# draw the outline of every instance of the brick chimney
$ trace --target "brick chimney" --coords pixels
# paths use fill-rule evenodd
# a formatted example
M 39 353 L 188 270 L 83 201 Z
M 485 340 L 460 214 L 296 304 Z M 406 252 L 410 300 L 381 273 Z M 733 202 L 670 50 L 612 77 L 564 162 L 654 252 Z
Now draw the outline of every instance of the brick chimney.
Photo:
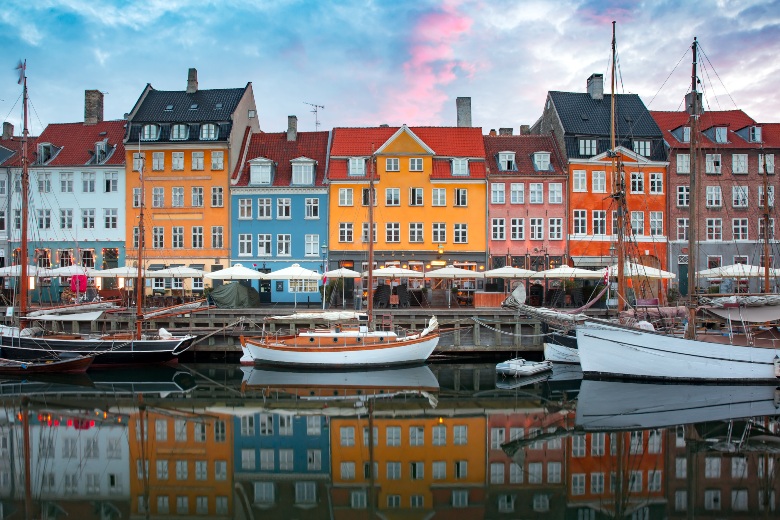
M 2 137 L 4 140 L 13 138 L 14 126 L 12 123 L 8 122 L 4 122 L 3 124 Z
M 188 71 L 188 76 L 186 92 L 188 94 L 192 94 L 197 92 L 198 88 L 197 69 L 195 68 L 190 68 Z
M 84 124 L 93 125 L 103 121 L 104 105 L 104 96 L 102 92 L 98 90 L 85 90 Z
M 604 96 L 604 87 L 603 74 L 595 73 L 588 78 L 587 83 L 587 93 L 595 100 L 602 100 Z
M 297 140 L 297 116 L 291 114 L 288 118 L 287 141 L 289 142 L 293 142 Z
M 530 135 L 530 125 L 520 125 L 520 135 Z
M 513 128 L 509 127 L 510 128 L 499 128 L 499 132 L 498 130 L 500 136 L 512 136 L 513 134 Z
M 472 127 L 471 102 L 471 97 L 457 97 L 456 100 L 457 122 L 457 127 Z
M 492 136 L 496 136 L 497 134 L 495 129 L 492 129 L 489 131 L 489 135 Z

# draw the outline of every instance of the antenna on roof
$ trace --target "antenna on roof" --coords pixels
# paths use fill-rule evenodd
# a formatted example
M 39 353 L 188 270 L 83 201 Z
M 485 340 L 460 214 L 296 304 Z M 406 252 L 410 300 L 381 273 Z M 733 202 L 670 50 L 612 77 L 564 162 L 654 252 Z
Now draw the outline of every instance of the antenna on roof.
M 318 117 L 318 110 L 320 109 L 324 109 L 325 107 L 321 105 L 319 105 L 312 103 L 304 102 L 304 103 L 313 107 L 314 108 L 310 111 L 315 114 L 315 131 L 319 130 L 320 123 Z

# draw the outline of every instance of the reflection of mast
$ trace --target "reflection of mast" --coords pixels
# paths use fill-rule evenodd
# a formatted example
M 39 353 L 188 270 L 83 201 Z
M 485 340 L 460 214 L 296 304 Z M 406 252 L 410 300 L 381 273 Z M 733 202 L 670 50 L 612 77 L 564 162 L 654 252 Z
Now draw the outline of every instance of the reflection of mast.
M 23 396 L 22 401 L 22 418 L 21 416 L 23 431 L 23 453 L 25 469 L 25 518 L 29 520 L 33 517 L 31 489 L 31 455 L 30 442 L 29 419 L 29 399 Z
M 143 488 L 144 510 L 145 518 L 150 519 L 150 504 L 149 475 L 148 460 L 145 455 L 148 447 L 146 440 L 146 429 L 147 411 L 146 406 L 143 402 L 139 402 L 139 411 L 140 445 L 140 456 Z M 143 396 L 139 395 L 139 401 L 142 401 Z
M 374 467 L 374 429 L 373 420 L 374 404 L 374 400 L 370 398 L 368 400 L 368 427 L 369 431 L 368 435 L 369 443 L 369 491 L 368 498 L 369 504 L 370 518 L 374 518 L 375 514 L 375 479 L 376 477 Z

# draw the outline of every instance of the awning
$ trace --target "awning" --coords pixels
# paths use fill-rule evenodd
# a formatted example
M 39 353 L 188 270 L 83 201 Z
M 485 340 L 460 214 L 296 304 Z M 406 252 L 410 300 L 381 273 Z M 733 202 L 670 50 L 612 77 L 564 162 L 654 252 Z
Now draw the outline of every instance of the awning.
M 615 261 L 613 257 L 605 256 L 571 256 L 575 267 L 606 267 L 614 263 Z

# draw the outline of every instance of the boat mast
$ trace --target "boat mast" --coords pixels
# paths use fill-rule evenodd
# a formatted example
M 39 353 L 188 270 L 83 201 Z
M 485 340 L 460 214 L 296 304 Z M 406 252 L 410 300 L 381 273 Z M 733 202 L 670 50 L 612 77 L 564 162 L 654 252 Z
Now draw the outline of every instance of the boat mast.
M 766 162 L 766 154 L 762 154 L 764 159 L 764 165 L 763 178 L 764 208 L 763 216 L 764 226 L 763 254 L 764 268 L 764 294 L 770 293 L 770 275 L 769 254 L 770 250 L 769 245 L 769 239 L 770 229 L 770 199 L 768 175 L 768 168 Z
M 138 254 L 136 284 L 136 318 L 135 335 L 136 339 L 140 339 L 142 330 L 143 318 L 144 281 L 143 272 L 143 266 L 144 230 L 145 185 L 144 178 L 145 156 L 140 155 L 140 134 L 139 136 L 139 155 L 140 167 L 139 171 L 140 187 L 139 215 L 138 236 Z
M 698 158 L 698 150 L 697 146 L 698 136 L 698 119 L 700 112 L 700 101 L 697 86 L 697 61 L 698 43 L 695 36 L 692 46 L 692 67 L 690 100 L 687 104 L 689 113 L 690 141 L 690 176 L 689 199 L 688 246 L 688 324 L 685 335 L 686 339 L 696 339 L 695 322 L 697 301 L 696 292 L 696 280 L 697 258 L 696 244 L 697 234 L 697 205 L 696 186 Z
M 616 151 L 616 96 L 615 92 L 616 80 L 615 74 L 616 62 L 616 22 L 613 20 L 611 82 L 610 153 L 613 176 L 613 198 L 617 203 L 617 231 L 616 236 L 617 242 L 617 285 L 618 289 L 617 308 L 618 312 L 623 311 L 626 303 L 625 288 L 625 255 L 624 244 L 626 208 L 625 191 L 625 184 L 622 169 L 622 164 Z
M 21 72 L 21 79 L 23 83 L 23 124 L 21 160 L 22 164 L 21 179 L 21 210 L 20 265 L 19 292 L 20 301 L 19 312 L 20 319 L 19 324 L 20 330 L 26 328 L 28 324 L 26 317 L 28 306 L 28 285 L 27 272 L 28 244 L 27 240 L 28 226 L 29 173 L 28 168 L 28 151 L 27 147 L 28 137 L 28 94 L 26 72 L 26 61 L 20 64 Z
M 369 159 L 369 179 L 368 202 L 368 258 L 367 297 L 368 325 L 370 330 L 373 323 L 373 299 L 372 295 L 373 281 L 374 238 L 374 215 L 373 211 L 374 203 L 374 154 L 372 145 L 372 153 Z

